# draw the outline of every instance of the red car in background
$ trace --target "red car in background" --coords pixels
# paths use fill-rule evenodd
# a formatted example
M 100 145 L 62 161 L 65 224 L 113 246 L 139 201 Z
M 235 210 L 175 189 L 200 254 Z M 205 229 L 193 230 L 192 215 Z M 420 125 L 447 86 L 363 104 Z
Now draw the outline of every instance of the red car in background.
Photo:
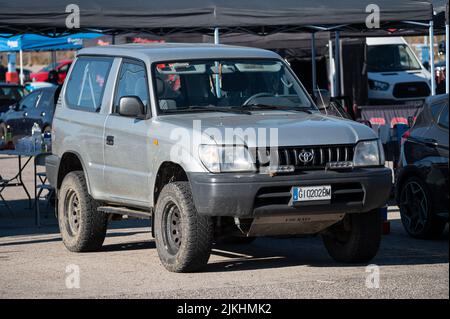
M 31 73 L 30 78 L 32 81 L 39 82 L 44 82 L 48 81 L 48 76 L 50 71 L 52 70 L 56 70 L 58 74 L 58 84 L 62 84 L 64 81 L 71 64 L 72 64 L 73 60 L 62 60 L 55 63 L 53 63 L 45 67 L 39 71 L 35 73 Z

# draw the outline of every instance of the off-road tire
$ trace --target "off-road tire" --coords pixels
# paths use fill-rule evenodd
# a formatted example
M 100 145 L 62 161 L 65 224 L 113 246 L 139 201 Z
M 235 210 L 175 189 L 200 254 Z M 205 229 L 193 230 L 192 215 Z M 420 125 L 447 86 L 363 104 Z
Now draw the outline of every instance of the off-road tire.
M 166 269 L 172 272 L 191 272 L 198 271 L 207 264 L 210 256 L 213 239 L 213 225 L 211 217 L 199 215 L 195 208 L 189 183 L 187 182 L 174 182 L 166 185 L 161 192 L 156 205 L 154 225 L 156 246 L 160 260 Z M 173 220 L 167 222 L 170 213 L 173 216 L 178 215 L 177 220 L 175 239 L 171 238 L 172 231 L 170 231 Z M 178 235 L 179 237 L 178 247 L 174 247 Z
M 74 171 L 67 174 L 64 179 L 58 194 L 58 218 L 59 226 L 64 245 L 69 251 L 76 252 L 81 252 L 96 251 L 101 248 L 106 235 L 108 219 L 107 214 L 97 211 L 98 204 L 88 193 L 86 181 L 83 171 Z M 73 201 L 73 196 L 76 196 L 77 200 L 78 213 L 76 215 L 72 210 L 72 214 L 77 216 L 77 224 L 72 219 L 72 224 L 78 227 L 76 231 L 70 225 L 68 208 Z
M 413 176 L 409 178 L 401 185 L 400 194 L 400 201 L 399 205 L 401 217 L 401 220 L 405 230 L 411 237 L 421 239 L 435 239 L 441 236 L 446 226 L 447 220 L 439 219 L 433 212 L 433 203 L 432 198 L 427 186 L 418 178 Z M 413 208 L 412 202 L 418 199 L 419 193 L 411 199 L 407 199 L 403 197 L 411 184 L 419 188 L 420 196 L 422 196 L 425 202 L 425 206 L 422 213 L 421 223 L 423 223 L 423 225 L 419 230 L 412 226 L 411 221 L 411 217 L 409 217 Z M 401 202 L 405 200 L 405 203 Z
M 382 225 L 381 212 L 377 209 L 366 213 L 361 213 L 347 214 L 342 221 L 330 227 L 322 236 L 326 248 L 330 256 L 337 262 L 352 263 L 361 263 L 368 262 L 376 256 L 380 245 L 382 230 Z

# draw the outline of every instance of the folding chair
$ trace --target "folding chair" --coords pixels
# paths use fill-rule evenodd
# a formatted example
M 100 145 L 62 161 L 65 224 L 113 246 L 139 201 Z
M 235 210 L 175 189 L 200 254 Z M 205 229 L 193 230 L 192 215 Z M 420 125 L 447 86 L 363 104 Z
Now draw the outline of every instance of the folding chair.
M 54 188 L 48 184 L 46 172 L 37 172 L 37 168 L 45 165 L 45 159 L 49 154 L 40 154 L 35 157 L 35 170 L 36 174 L 35 179 L 35 205 L 36 223 L 39 227 L 40 221 L 40 201 L 44 199 L 47 203 L 47 209 L 50 205 L 50 201 L 54 193 Z M 43 194 L 44 190 L 47 193 Z

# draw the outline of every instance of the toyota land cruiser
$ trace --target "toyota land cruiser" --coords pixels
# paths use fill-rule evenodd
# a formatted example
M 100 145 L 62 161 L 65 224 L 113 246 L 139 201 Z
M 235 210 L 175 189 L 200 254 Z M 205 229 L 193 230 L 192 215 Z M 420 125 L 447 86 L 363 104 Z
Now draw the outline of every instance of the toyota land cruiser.
M 99 250 L 103 244 L 109 219 L 125 215 L 151 219 L 153 235 L 162 264 L 170 271 L 179 272 L 195 271 L 207 264 L 213 243 L 221 242 L 248 242 L 259 236 L 298 235 L 321 235 L 329 254 L 338 262 L 365 262 L 376 256 L 381 236 L 381 219 L 378 208 L 384 205 L 391 189 L 391 171 L 384 167 L 384 153 L 372 129 L 358 123 L 321 114 L 287 64 L 276 53 L 258 49 L 217 45 L 158 44 L 154 45 L 128 45 L 88 48 L 80 51 L 69 72 L 56 108 L 52 129 L 53 154 L 47 158 L 47 173 L 50 181 L 57 191 L 57 215 L 64 244 L 72 252 Z

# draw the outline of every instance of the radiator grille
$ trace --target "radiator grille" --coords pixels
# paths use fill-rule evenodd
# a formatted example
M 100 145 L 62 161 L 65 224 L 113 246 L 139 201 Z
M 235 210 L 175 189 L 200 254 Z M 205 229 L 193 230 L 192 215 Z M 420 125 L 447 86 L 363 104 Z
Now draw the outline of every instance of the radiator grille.
M 279 166 L 293 165 L 295 170 L 316 169 L 324 169 L 327 163 L 332 162 L 353 161 L 354 151 L 354 145 L 334 145 L 330 146 L 319 146 L 297 147 L 284 147 L 269 149 L 258 149 L 254 152 L 256 156 L 256 162 L 258 167 Z M 307 154 L 306 159 L 311 158 L 310 160 L 305 160 L 305 156 L 302 157 L 306 151 Z

